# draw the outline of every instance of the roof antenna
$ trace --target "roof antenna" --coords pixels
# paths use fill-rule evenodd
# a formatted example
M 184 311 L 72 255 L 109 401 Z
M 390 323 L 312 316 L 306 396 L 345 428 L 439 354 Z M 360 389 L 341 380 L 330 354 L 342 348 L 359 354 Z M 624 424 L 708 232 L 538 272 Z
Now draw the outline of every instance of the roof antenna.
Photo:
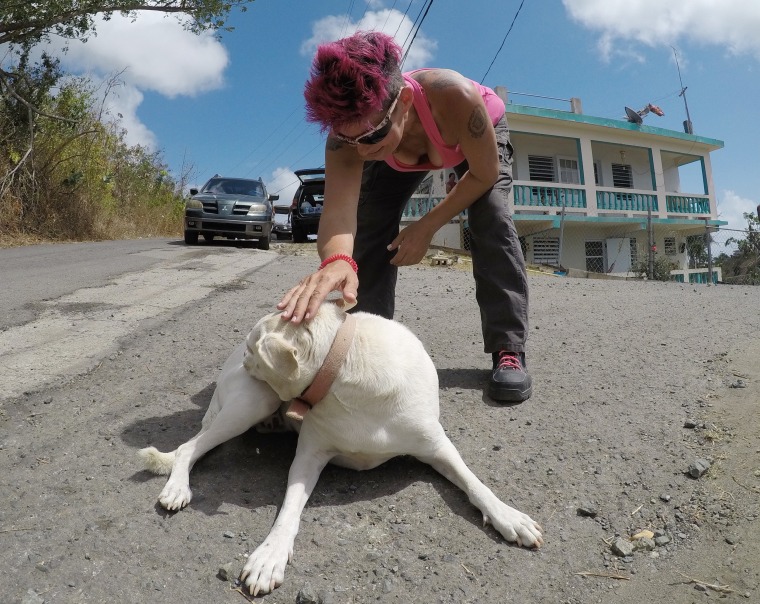
M 683 122 L 684 132 L 688 134 L 693 134 L 692 124 L 689 113 L 688 106 L 686 98 L 686 94 L 687 87 L 684 87 L 681 77 L 680 66 L 678 61 L 677 52 L 675 48 L 671 45 L 674 55 L 675 60 L 677 67 L 681 89 L 679 95 L 683 97 L 687 119 L 687 120 Z

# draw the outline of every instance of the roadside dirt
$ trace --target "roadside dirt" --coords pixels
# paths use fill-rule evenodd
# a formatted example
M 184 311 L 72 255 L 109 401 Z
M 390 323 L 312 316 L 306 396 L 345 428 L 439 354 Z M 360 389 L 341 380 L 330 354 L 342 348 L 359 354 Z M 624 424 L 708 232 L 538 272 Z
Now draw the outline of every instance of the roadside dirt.
M 760 379 L 760 288 L 607 281 L 531 276 L 531 333 L 528 358 L 535 385 L 533 398 L 519 406 L 499 406 L 482 395 L 491 360 L 483 353 L 472 277 L 458 266 L 423 264 L 400 271 L 396 318 L 420 336 L 439 370 L 442 423 L 471 469 L 503 499 L 543 524 L 546 544 L 532 552 L 505 544 L 454 486 L 415 459 L 399 458 L 367 473 L 327 467 L 306 509 L 284 586 L 257 601 L 268 603 L 438 602 L 442 603 L 553 602 L 565 604 L 650 602 L 760 601 Z M 260 316 L 272 310 L 280 294 L 315 267 L 313 249 L 274 245 L 271 260 L 242 277 L 178 308 L 160 308 L 137 323 L 83 375 L 64 377 L 43 388 L 0 400 L 0 602 L 160 602 L 173 603 L 246 602 L 233 582 L 246 557 L 270 529 L 283 496 L 296 436 L 250 432 L 212 451 L 192 472 L 193 501 L 187 509 L 170 515 L 155 504 L 165 479 L 143 472 L 135 451 L 149 444 L 170 451 L 197 432 L 222 362 Z M 657 545 L 622 557 L 612 552 L 613 543 L 644 530 L 660 538 Z M 710 467 L 699 479 L 688 476 L 689 465 L 702 458 Z M 88 318 L 85 306 L 61 308 L 73 320 Z

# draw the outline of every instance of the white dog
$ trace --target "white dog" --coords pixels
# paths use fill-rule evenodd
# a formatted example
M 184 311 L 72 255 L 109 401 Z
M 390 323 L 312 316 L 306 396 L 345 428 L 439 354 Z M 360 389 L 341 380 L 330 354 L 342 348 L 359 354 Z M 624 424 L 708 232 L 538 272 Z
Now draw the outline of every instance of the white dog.
M 542 545 L 541 528 L 531 518 L 500 501 L 466 465 L 440 425 L 437 371 L 420 341 L 402 324 L 366 313 L 355 313 L 355 334 L 334 382 L 324 399 L 307 412 L 302 423 L 283 419 L 299 432 L 297 449 L 288 477 L 288 485 L 283 505 L 267 538 L 249 557 L 240 576 L 252 595 L 268 593 L 283 582 L 286 565 L 291 561 L 301 513 L 325 465 L 329 462 L 357 470 L 371 469 L 398 455 L 411 455 L 429 464 L 468 494 L 469 500 L 482 511 L 484 523 L 491 523 L 507 540 L 529 548 Z M 335 304 L 323 304 L 316 318 L 299 326 L 283 320 L 278 312 L 263 317 L 225 363 L 199 434 L 170 453 L 162 453 L 151 447 L 139 451 L 150 471 L 171 475 L 158 500 L 166 510 L 178 510 L 190 503 L 189 473 L 195 462 L 211 449 L 287 408 L 287 402 L 300 396 L 313 381 L 347 315 Z

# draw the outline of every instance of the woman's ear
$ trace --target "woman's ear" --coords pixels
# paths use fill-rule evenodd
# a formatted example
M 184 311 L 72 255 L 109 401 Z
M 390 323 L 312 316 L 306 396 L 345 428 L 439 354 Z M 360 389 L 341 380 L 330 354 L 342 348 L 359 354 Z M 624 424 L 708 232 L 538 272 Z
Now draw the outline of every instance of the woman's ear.
M 402 89 L 400 93 L 400 101 L 402 104 L 406 113 L 413 104 L 414 96 L 413 90 L 409 85 L 405 85 Z

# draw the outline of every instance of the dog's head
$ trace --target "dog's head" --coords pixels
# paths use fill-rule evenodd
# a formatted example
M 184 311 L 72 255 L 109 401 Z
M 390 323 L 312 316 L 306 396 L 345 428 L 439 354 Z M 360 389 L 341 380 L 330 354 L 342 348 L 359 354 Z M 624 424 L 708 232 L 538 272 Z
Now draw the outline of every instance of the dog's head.
M 279 312 L 270 314 L 262 318 L 247 336 L 243 365 L 252 377 L 266 382 L 277 393 L 281 400 L 286 401 L 298 396 L 309 386 L 324 361 L 337 331 L 341 324 L 344 311 L 335 304 L 325 302 L 312 320 L 295 325 L 289 321 L 283 320 Z

